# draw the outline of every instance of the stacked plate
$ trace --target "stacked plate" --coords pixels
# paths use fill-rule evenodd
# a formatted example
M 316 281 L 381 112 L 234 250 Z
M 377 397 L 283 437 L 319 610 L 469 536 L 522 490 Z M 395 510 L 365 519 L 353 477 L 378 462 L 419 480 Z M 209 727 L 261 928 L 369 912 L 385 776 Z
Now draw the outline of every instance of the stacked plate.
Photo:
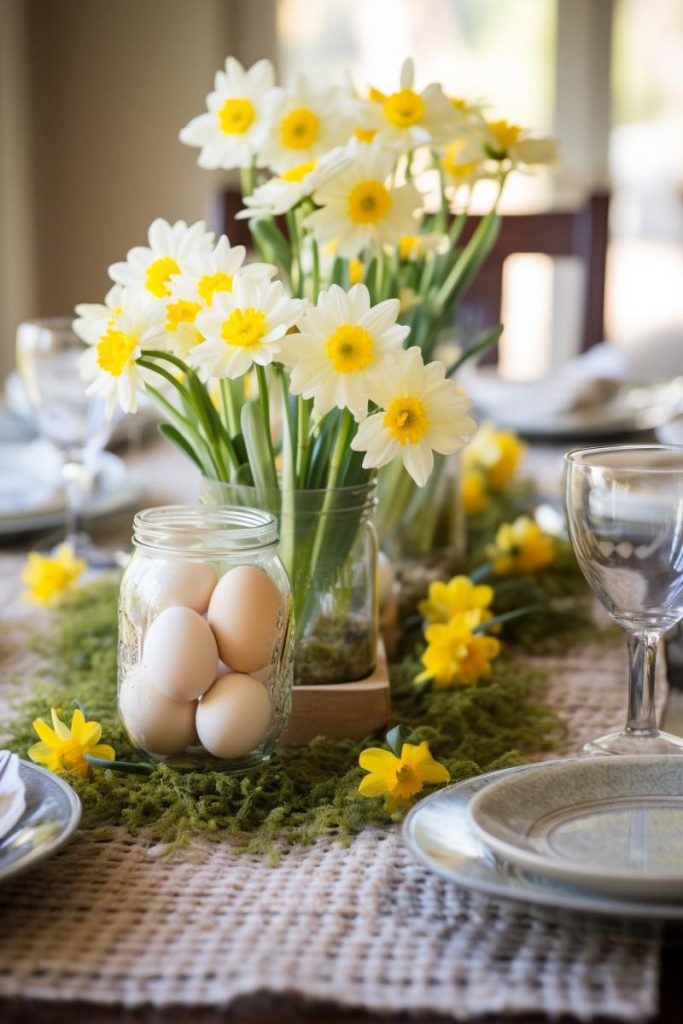
M 415 806 L 404 824 L 404 840 L 422 863 L 464 887 L 503 899 L 614 916 L 683 921 L 683 758 L 618 756 L 553 762 L 491 773 L 442 790 Z

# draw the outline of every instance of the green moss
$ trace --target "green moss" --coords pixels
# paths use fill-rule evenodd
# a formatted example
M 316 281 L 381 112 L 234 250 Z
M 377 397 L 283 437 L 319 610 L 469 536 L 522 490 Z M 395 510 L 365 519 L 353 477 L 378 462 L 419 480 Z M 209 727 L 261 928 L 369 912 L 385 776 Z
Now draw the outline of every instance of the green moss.
M 366 826 L 387 826 L 388 820 L 381 800 L 360 798 L 356 789 L 362 775 L 357 756 L 371 741 L 335 742 L 320 738 L 305 747 L 278 751 L 271 761 L 240 777 L 207 770 L 181 774 L 160 765 L 148 776 L 126 775 L 107 770 L 92 770 L 88 777 L 70 777 L 84 804 L 83 829 L 94 839 L 102 838 L 117 826 L 176 848 L 197 836 L 229 836 L 239 849 L 262 852 L 275 861 L 290 844 L 311 844 L 322 836 L 333 835 L 345 843 Z M 454 781 L 521 761 L 526 754 L 551 747 L 563 730 L 557 717 L 541 705 L 543 677 L 521 670 L 513 658 L 499 658 L 491 678 L 474 687 L 440 692 L 416 688 L 412 681 L 418 669 L 418 645 L 392 668 L 392 720 L 413 729 L 412 740 L 429 740 L 434 756 L 446 764 Z M 118 719 L 116 708 L 117 579 L 86 586 L 54 611 L 51 630 L 37 638 L 34 645 L 43 656 L 51 679 L 23 680 L 23 691 L 32 693 L 17 704 L 10 747 L 23 756 L 34 739 L 33 718 L 46 715 L 54 704 L 68 717 L 78 699 L 89 715 L 102 723 L 105 741 L 112 743 L 121 760 L 135 757 Z

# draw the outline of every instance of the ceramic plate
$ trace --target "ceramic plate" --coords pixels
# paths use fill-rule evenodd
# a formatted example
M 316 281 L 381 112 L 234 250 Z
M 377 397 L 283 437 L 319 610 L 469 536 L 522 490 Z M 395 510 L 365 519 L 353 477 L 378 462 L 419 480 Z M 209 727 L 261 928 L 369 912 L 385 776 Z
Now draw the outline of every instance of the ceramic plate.
M 45 470 L 41 461 L 47 447 L 44 442 L 39 441 L 28 444 L 4 444 L 0 446 L 0 537 L 59 527 L 65 523 L 64 500 L 54 476 L 60 471 L 52 464 L 48 467 L 53 471 L 51 477 Z M 104 516 L 123 509 L 141 500 L 144 491 L 139 484 L 132 480 L 122 460 L 112 453 L 104 452 L 98 458 L 98 472 L 92 496 L 85 507 L 85 517 Z
M 557 910 L 592 914 L 607 918 L 634 918 L 645 922 L 664 921 L 683 921 L 683 904 L 667 901 L 642 901 L 615 898 L 551 880 L 500 861 L 488 850 L 471 827 L 468 808 L 473 797 L 501 779 L 541 776 L 545 778 L 550 766 L 592 763 L 578 759 L 570 761 L 553 762 L 504 770 L 477 777 L 439 791 L 419 803 L 408 815 L 403 826 L 404 841 L 418 861 L 459 886 L 498 900 L 519 902 L 541 908 L 551 908 L 555 917 Z
M 0 883 L 28 868 L 57 851 L 75 831 L 81 817 L 81 803 L 73 789 L 52 773 L 32 763 L 20 760 L 20 777 L 24 784 L 26 805 L 25 811 L 13 827 L 0 841 Z
M 683 899 L 683 761 L 667 756 L 621 756 L 583 760 L 576 763 L 550 766 L 543 771 L 500 780 L 475 796 L 468 809 L 473 832 L 499 857 L 519 867 L 592 890 L 633 899 Z

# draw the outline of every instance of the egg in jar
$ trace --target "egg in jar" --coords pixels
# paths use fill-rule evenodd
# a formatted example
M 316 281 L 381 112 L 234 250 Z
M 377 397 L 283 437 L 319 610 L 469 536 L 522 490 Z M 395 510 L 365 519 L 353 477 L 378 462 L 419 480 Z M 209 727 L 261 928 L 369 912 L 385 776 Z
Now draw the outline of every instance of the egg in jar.
M 172 606 L 182 605 L 202 615 L 206 613 L 217 579 L 214 569 L 205 562 L 198 562 L 175 559 L 157 559 L 150 562 L 140 580 L 138 586 L 139 599 L 158 613 Z
M 215 635 L 221 660 L 232 668 L 233 672 L 249 674 L 265 668 L 270 662 L 286 608 L 282 595 L 269 575 L 261 568 L 250 565 L 240 565 L 231 569 L 220 579 L 211 596 L 208 611 L 208 622 Z
M 196 701 L 175 700 L 168 697 L 150 682 L 141 668 L 129 672 L 122 682 L 119 693 L 119 707 L 121 718 L 126 729 L 135 743 L 148 753 L 160 756 L 172 756 L 180 753 L 197 742 L 195 722 Z
M 163 610 L 154 620 L 145 637 L 142 658 L 142 667 L 147 678 L 166 696 L 175 700 L 192 700 L 201 696 L 211 685 L 217 676 L 218 666 L 218 651 L 213 632 L 204 618 L 188 607 L 174 606 Z
M 196 706 L 196 731 L 202 746 L 217 758 L 226 759 L 236 759 L 247 756 L 267 738 L 272 716 L 271 701 L 264 686 L 251 676 L 241 673 L 232 673 L 218 678 Z

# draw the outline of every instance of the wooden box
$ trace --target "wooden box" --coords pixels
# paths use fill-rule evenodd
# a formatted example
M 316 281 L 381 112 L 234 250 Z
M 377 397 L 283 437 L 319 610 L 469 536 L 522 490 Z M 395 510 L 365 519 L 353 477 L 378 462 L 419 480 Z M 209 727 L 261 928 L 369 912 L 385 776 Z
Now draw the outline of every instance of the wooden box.
M 285 746 L 300 746 L 321 735 L 333 740 L 360 739 L 377 731 L 387 724 L 390 714 L 390 687 L 388 665 L 383 642 L 378 642 L 377 663 L 375 670 L 369 677 L 355 682 L 327 685 L 293 686 L 292 711 L 288 726 L 280 742 Z

